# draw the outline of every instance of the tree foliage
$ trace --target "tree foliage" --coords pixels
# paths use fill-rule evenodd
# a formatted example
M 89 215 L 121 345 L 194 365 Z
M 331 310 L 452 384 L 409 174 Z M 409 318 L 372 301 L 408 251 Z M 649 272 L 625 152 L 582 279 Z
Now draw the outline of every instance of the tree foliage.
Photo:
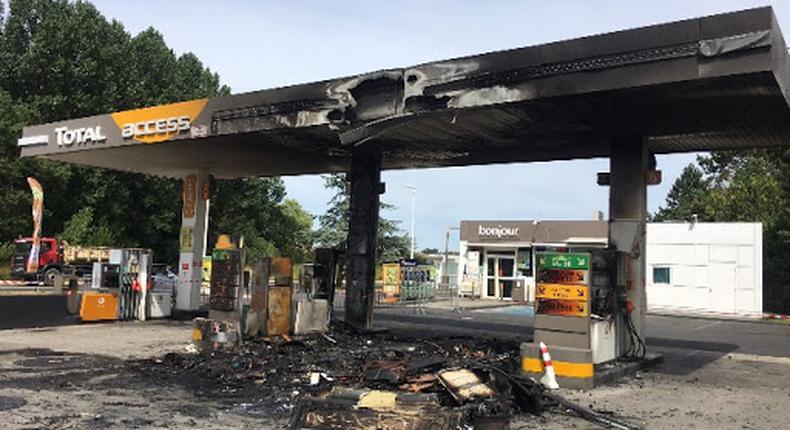
M 185 100 L 229 94 L 229 88 L 192 53 L 177 55 L 165 43 L 161 34 L 152 27 L 133 36 L 117 21 L 108 21 L 90 3 L 61 0 L 11 0 L 7 13 L 0 10 L 0 180 L 4 185 L 0 198 L 0 243 L 31 232 L 30 193 L 25 178 L 32 175 L 41 182 L 45 191 L 43 235 L 64 237 L 76 244 L 151 247 L 158 261 L 172 262 L 177 259 L 181 204 L 180 181 L 66 164 L 36 159 L 20 159 L 16 143 L 23 125 L 42 123 Z M 309 228 L 305 229 L 305 214 L 286 201 L 282 182 L 278 178 L 264 179 L 251 178 L 219 182 L 212 207 L 210 232 L 246 233 L 253 254 L 304 253 L 309 247 Z
M 693 215 L 706 219 L 710 218 L 710 214 L 707 213 L 707 193 L 710 187 L 709 182 L 703 176 L 703 172 L 694 164 L 690 164 L 684 168 L 679 178 L 675 181 L 668 194 L 666 200 L 666 206 L 658 209 L 660 210 L 651 218 L 656 221 L 681 220 L 691 220 Z
M 345 249 L 348 233 L 348 223 L 350 208 L 349 188 L 345 177 L 342 173 L 324 176 L 325 187 L 336 191 L 335 195 L 329 200 L 327 212 L 319 217 L 319 227 L 315 238 L 317 246 Z M 378 246 L 377 255 L 379 261 L 396 261 L 408 256 L 410 243 L 408 235 L 402 233 L 397 221 L 390 220 L 380 216 L 378 230 Z M 382 202 L 380 208 L 382 212 L 393 209 L 393 206 Z
M 763 223 L 764 263 L 764 307 L 768 310 L 779 312 L 790 312 L 790 269 L 783 260 L 790 254 L 790 148 L 778 148 L 744 151 L 721 151 L 698 157 L 699 168 L 694 165 L 687 166 L 668 194 L 665 207 L 660 208 L 652 218 L 656 221 L 679 220 L 689 221 L 695 213 L 701 222 L 759 222 Z
M 217 187 L 210 211 L 210 229 L 209 242 L 214 243 L 218 234 L 223 233 L 241 234 L 244 238 L 247 258 L 249 262 L 264 256 L 270 257 L 283 255 L 292 257 L 297 262 L 306 261 L 312 248 L 312 216 L 303 209 L 295 200 L 285 199 L 285 186 L 280 178 L 243 178 L 238 180 L 218 181 Z

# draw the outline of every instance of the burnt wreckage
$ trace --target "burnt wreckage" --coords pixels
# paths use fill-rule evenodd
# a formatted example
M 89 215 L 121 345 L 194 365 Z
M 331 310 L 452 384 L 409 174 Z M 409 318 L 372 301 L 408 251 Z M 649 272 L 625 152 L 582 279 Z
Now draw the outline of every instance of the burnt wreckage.
M 406 337 L 384 332 L 374 333 L 361 332 L 336 321 L 328 333 L 296 337 L 262 338 L 236 346 L 229 344 L 197 353 L 169 353 L 161 357 L 133 362 L 132 368 L 161 382 L 179 384 L 220 401 L 231 409 L 242 409 L 247 413 L 268 417 L 293 429 L 311 428 L 330 429 L 366 428 L 407 429 L 454 429 L 469 425 L 475 428 L 500 428 L 512 420 L 515 414 L 540 415 L 547 411 L 579 417 L 604 427 L 630 429 L 639 427 L 609 413 L 599 413 L 555 395 L 517 372 L 519 357 L 518 342 L 453 336 L 431 337 Z
M 771 8 L 759 8 L 535 46 L 496 52 L 292 86 L 25 127 L 20 143 L 22 155 L 128 171 L 181 178 L 209 175 L 219 178 L 347 172 L 351 183 L 349 300 L 364 309 L 349 312 L 352 323 L 368 326 L 374 260 L 377 207 L 381 170 L 609 157 L 613 167 L 610 195 L 611 222 L 630 219 L 643 223 L 645 181 L 638 176 L 654 167 L 642 155 L 777 146 L 785 144 L 790 136 L 788 101 L 788 58 L 786 45 Z M 62 134 L 79 129 L 92 130 L 80 145 L 57 146 L 56 129 Z M 638 315 L 644 311 L 644 287 L 640 284 L 632 297 Z M 194 255 L 206 251 L 200 228 L 193 229 Z M 189 125 L 170 130 L 168 118 L 189 118 Z M 180 283 L 183 298 L 199 279 L 191 272 L 190 284 Z M 642 259 L 634 259 L 632 271 L 637 279 L 644 270 Z M 182 309 L 193 309 L 195 302 L 175 304 Z M 642 318 L 636 315 L 636 326 L 641 332 Z M 124 132 L 130 123 L 138 133 Z M 622 251 L 633 248 L 621 240 Z M 633 240 L 643 240 L 641 232 Z
M 645 225 L 647 176 L 655 171 L 654 154 L 781 146 L 790 141 L 788 50 L 771 8 L 759 8 L 554 43 L 460 58 L 288 87 L 185 102 L 26 127 L 19 142 L 22 157 L 37 157 L 86 165 L 185 179 L 185 209 L 182 218 L 182 246 L 176 308 L 190 310 L 199 307 L 200 260 L 204 254 L 210 192 L 198 195 L 197 190 L 210 189 L 211 178 L 346 172 L 350 181 L 349 239 L 347 245 L 346 322 L 361 329 L 372 326 L 379 196 L 384 190 L 380 170 L 609 157 L 611 170 L 604 181 L 610 186 L 608 244 L 623 255 L 624 287 L 629 331 L 642 336 L 645 310 Z M 554 361 L 582 365 L 589 380 L 594 371 L 586 335 L 573 338 L 581 344 L 565 344 L 558 334 L 550 343 Z M 554 317 L 536 332 L 536 342 L 543 342 L 539 335 L 557 329 Z M 623 356 L 635 342 L 618 338 L 616 356 Z M 617 336 L 626 336 L 622 321 L 618 321 Z M 589 332 L 586 324 L 572 324 L 580 331 Z M 67 135 L 72 144 L 57 145 Z

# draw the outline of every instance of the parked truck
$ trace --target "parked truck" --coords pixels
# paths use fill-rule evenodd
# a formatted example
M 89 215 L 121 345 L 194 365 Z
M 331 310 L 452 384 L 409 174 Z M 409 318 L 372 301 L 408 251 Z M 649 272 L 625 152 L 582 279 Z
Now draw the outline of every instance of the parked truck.
M 91 277 L 93 262 L 109 262 L 110 247 L 90 247 L 72 246 L 53 238 L 47 237 L 41 238 L 38 269 L 37 273 L 27 273 L 26 264 L 33 242 L 31 237 L 15 239 L 14 250 L 11 263 L 11 275 L 13 279 L 31 281 L 42 281 L 48 285 L 52 285 L 56 276 L 60 274 L 71 274 L 81 277 Z

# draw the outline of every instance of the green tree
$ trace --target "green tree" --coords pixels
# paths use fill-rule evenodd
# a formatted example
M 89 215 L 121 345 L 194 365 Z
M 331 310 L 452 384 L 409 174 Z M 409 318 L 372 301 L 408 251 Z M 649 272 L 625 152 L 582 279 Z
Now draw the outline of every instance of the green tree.
M 696 214 L 701 219 L 709 219 L 713 217 L 708 212 L 710 208 L 707 204 L 708 194 L 710 190 L 710 185 L 703 177 L 703 173 L 695 164 L 690 164 L 684 168 L 680 176 L 675 182 L 669 192 L 666 199 L 666 206 L 659 208 L 658 212 L 651 219 L 655 221 L 682 220 L 691 220 L 692 216 Z
M 2 180 L 10 186 L 0 199 L 0 241 L 30 232 L 29 191 L 25 182 L 27 176 L 37 177 L 45 189 L 44 235 L 57 235 L 70 225 L 70 235 L 88 213 L 94 225 L 105 226 L 116 246 L 145 246 L 153 248 L 158 258 L 171 261 L 177 256 L 180 201 L 180 189 L 177 181 L 32 159 L 19 159 L 16 141 L 23 124 L 41 123 L 138 107 L 164 102 L 228 93 L 228 88 L 220 85 L 217 75 L 199 65 L 193 55 L 187 53 L 178 59 L 155 30 L 149 29 L 132 38 L 117 21 L 109 22 L 89 3 L 46 0 L 12 0 L 0 36 L 0 90 L 0 107 L 5 122 L 0 123 Z M 195 88 L 203 93 L 180 94 L 179 86 Z M 80 240 L 93 240 L 97 237 L 82 236 Z M 166 64 L 168 68 L 148 66 Z
M 210 207 L 209 244 L 213 244 L 219 234 L 238 234 L 244 237 L 247 260 L 251 262 L 260 257 L 290 256 L 298 263 L 305 261 L 312 248 L 312 215 L 308 214 L 296 201 L 286 199 L 285 186 L 280 178 L 243 178 L 235 180 L 218 181 L 215 195 Z
M 763 150 L 714 152 L 707 156 L 699 157 L 698 161 L 711 182 L 708 200 L 715 212 L 711 217 L 714 221 L 761 221 L 766 231 L 773 231 L 783 208 L 790 202 L 790 195 L 783 194 L 780 183 L 783 170 L 788 168 L 782 164 L 781 150 Z
M 292 256 L 297 263 L 301 263 L 307 261 L 312 261 L 313 257 L 311 253 L 313 245 L 314 234 L 313 227 L 314 216 L 306 211 L 295 199 L 285 199 L 279 206 L 281 213 L 280 219 L 282 224 L 282 231 L 290 232 L 290 237 L 284 238 L 282 250 L 283 255 Z
M 790 253 L 790 148 L 776 148 L 741 151 L 717 151 L 697 158 L 700 167 L 688 166 L 674 184 L 667 197 L 666 206 L 659 209 L 653 218 L 658 221 L 667 220 L 689 220 L 692 214 L 697 214 L 699 221 L 718 222 L 761 222 L 763 226 L 763 264 L 764 308 L 770 311 L 790 313 L 790 270 L 784 261 Z
M 173 262 L 177 259 L 181 204 L 180 181 L 35 159 L 20 159 L 16 143 L 23 125 L 49 122 L 159 104 L 229 94 L 229 88 L 221 84 L 218 75 L 205 67 L 193 53 L 178 56 L 166 45 L 161 34 L 152 27 L 132 37 L 118 21 L 108 21 L 90 3 L 61 0 L 12 0 L 6 15 L 0 7 L 0 180 L 4 185 L 0 198 L 0 244 L 31 232 L 30 193 L 25 178 L 33 175 L 43 184 L 45 193 L 43 235 L 60 237 L 84 245 L 140 246 L 153 248 L 157 261 Z M 301 257 L 309 248 L 309 233 L 305 233 L 305 217 L 294 203 L 283 203 L 284 188 L 280 179 L 247 179 L 219 181 L 210 212 L 215 224 L 209 230 L 245 234 L 253 254 L 298 253 Z
M 64 230 L 59 236 L 60 240 L 70 244 L 90 244 L 98 246 L 114 246 L 118 239 L 114 236 L 113 232 L 105 222 L 96 223 L 93 214 L 93 209 L 90 207 L 84 207 L 67 221 Z
M 340 174 L 324 175 L 323 177 L 325 188 L 337 191 L 329 201 L 326 212 L 318 217 L 319 223 L 319 227 L 316 233 L 315 238 L 317 246 L 342 249 L 345 249 L 348 232 L 348 218 L 350 210 L 349 189 L 344 175 Z
M 325 187 L 336 191 L 335 195 L 330 199 L 326 213 L 319 217 L 319 228 L 316 234 L 316 242 L 319 246 L 345 249 L 348 233 L 348 222 L 350 206 L 349 189 L 345 176 L 342 174 L 324 175 Z M 399 222 L 380 217 L 378 229 L 378 261 L 395 261 L 408 256 L 410 243 L 408 235 L 404 234 L 398 226 Z M 382 213 L 395 207 L 382 202 L 380 208 Z

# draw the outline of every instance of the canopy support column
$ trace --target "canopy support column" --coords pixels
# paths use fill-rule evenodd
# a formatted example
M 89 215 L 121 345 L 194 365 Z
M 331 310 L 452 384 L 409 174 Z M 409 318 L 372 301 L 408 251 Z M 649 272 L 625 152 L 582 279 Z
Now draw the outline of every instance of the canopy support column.
M 204 171 L 198 171 L 185 177 L 182 181 L 182 220 L 180 234 L 179 275 L 175 307 L 177 310 L 190 311 L 198 310 L 200 306 L 200 290 L 202 282 L 202 264 L 206 249 L 209 208 L 209 198 L 212 186 L 209 175 Z
M 614 139 L 610 152 L 609 241 L 612 246 L 628 255 L 625 268 L 627 299 L 631 304 L 627 306 L 631 311 L 630 316 L 636 333 L 644 341 L 644 322 L 646 310 L 645 263 L 645 256 L 647 200 L 646 175 L 649 165 L 649 157 L 646 143 L 641 136 L 626 136 Z M 618 356 L 622 355 L 631 344 L 631 337 L 623 330 L 618 330 Z
M 381 192 L 381 154 L 375 151 L 355 149 L 352 155 L 351 168 L 347 179 L 350 183 L 350 206 L 347 251 L 346 322 L 356 328 L 367 329 L 372 328 L 372 318 L 375 289 L 375 269 L 378 234 L 379 206 L 379 196 Z

